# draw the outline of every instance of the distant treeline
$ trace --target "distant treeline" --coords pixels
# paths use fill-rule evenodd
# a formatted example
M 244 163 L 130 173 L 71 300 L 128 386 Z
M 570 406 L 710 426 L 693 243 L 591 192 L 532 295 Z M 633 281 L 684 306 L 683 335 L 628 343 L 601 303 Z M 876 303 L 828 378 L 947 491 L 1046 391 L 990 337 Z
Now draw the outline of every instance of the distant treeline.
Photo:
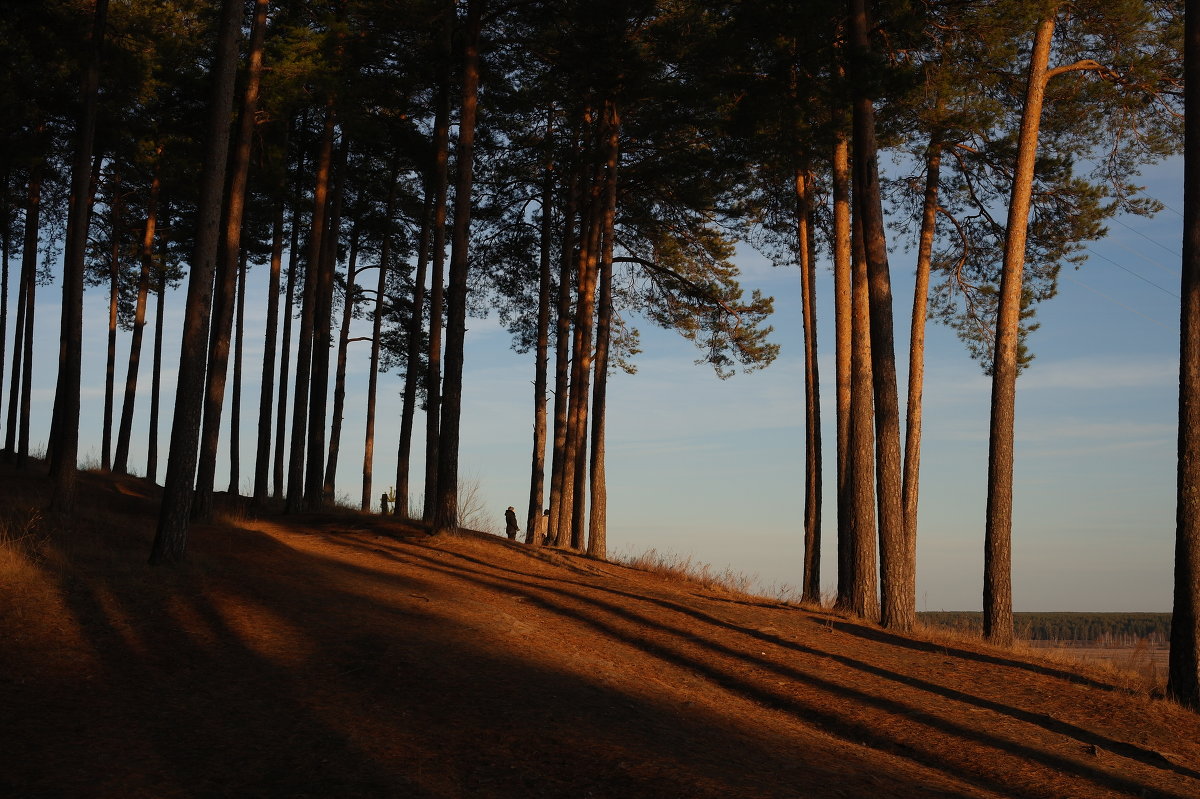
M 1095 613 L 1037 612 L 1033 613 L 1014 613 L 1015 637 L 1026 640 L 1070 642 L 1093 644 L 1130 645 L 1142 640 L 1151 643 L 1165 645 L 1169 640 L 1171 613 Z M 960 611 L 929 611 L 917 613 L 920 620 L 927 625 L 974 633 L 981 633 L 982 617 L 980 612 Z

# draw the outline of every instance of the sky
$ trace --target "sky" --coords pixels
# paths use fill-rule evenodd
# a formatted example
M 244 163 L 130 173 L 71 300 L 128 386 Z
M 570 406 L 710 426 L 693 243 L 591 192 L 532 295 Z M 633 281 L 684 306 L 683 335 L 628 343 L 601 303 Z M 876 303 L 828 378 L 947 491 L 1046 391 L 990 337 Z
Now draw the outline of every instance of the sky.
M 1170 612 L 1174 532 L 1179 292 L 1182 192 L 1181 161 L 1175 160 L 1142 171 L 1147 193 L 1168 206 L 1154 218 L 1117 217 L 1081 269 L 1062 271 L 1059 295 L 1041 306 L 1030 345 L 1037 358 L 1018 381 L 1013 522 L 1013 598 L 1016 611 Z M 743 287 L 775 296 L 774 341 L 782 346 L 779 359 L 767 369 L 719 381 L 691 343 L 634 318 L 643 338 L 635 376 L 617 372 L 610 378 L 607 426 L 608 540 L 610 556 L 633 556 L 649 551 L 745 575 L 765 594 L 788 592 L 802 583 L 804 409 L 799 275 L 794 269 L 776 269 L 746 247 L 738 255 Z M 979 610 L 981 603 L 990 383 L 950 329 L 929 325 L 918 538 L 917 610 Z M 460 475 L 475 487 L 479 517 L 495 533 L 503 529 L 503 510 L 527 505 L 533 418 L 533 355 L 518 355 L 494 316 L 467 321 Z M 832 278 L 829 263 L 821 262 L 817 281 L 824 464 L 822 587 L 831 596 L 836 585 L 835 450 Z M 100 464 L 107 312 L 104 290 L 87 290 L 80 455 L 84 467 Z M 248 276 L 241 472 L 245 494 L 252 484 L 267 274 L 260 266 Z M 31 439 L 35 448 L 44 447 L 55 382 L 60 286 L 39 288 Z M 337 492 L 352 505 L 360 497 L 368 343 L 352 344 Z M 381 376 L 374 466 L 376 497 L 393 482 L 400 407 L 398 375 Z M 914 256 L 896 239 L 891 257 L 900 391 L 904 395 Z M 184 292 L 168 297 L 160 451 L 168 445 Z M 151 310 L 130 460 L 134 473 L 144 473 L 148 405 Z M 123 385 L 129 334 L 122 332 L 118 345 L 118 386 Z M 228 485 L 225 428 L 216 487 Z M 419 496 L 423 445 L 412 454 Z

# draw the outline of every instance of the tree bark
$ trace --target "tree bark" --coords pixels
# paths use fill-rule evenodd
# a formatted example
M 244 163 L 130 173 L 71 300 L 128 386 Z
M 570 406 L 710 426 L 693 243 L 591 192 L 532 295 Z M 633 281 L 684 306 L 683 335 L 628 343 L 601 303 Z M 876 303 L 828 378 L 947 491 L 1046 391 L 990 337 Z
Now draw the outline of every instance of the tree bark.
M 902 504 L 902 485 L 898 395 L 895 365 L 892 301 L 885 228 L 877 167 L 877 150 L 872 99 L 860 89 L 855 97 L 853 141 L 854 155 L 855 201 L 861 212 L 863 242 L 869 276 L 869 285 L 872 374 L 875 407 L 877 491 L 880 556 L 881 622 L 885 627 L 906 632 L 915 625 L 916 538 L 905 528 Z M 851 24 L 852 40 L 861 65 L 870 51 L 865 0 L 851 0 Z
M 1184 195 L 1184 223 L 1181 291 L 1179 421 L 1178 432 L 1177 517 L 1172 623 L 1166 694 L 1179 704 L 1200 711 L 1200 15 L 1200 5 L 1189 1 L 1185 13 L 1184 77 L 1185 81 Z
M 22 468 L 27 454 L 29 411 L 28 395 L 31 381 L 25 378 L 27 372 L 31 375 L 31 361 L 36 288 L 36 275 L 40 220 L 42 177 L 45 164 L 40 158 L 30 168 L 27 188 L 22 248 L 22 259 L 14 339 L 7 427 L 5 448 Z M 18 444 L 18 431 L 25 431 L 19 440 L 25 443 Z
M 165 253 L 166 247 L 165 242 L 162 246 L 164 258 L 163 264 L 159 269 L 159 278 L 157 287 L 155 329 L 151 383 L 151 396 L 147 448 L 147 464 L 146 475 L 148 480 L 155 482 L 157 478 L 157 450 L 161 388 L 162 362 L 162 349 L 164 328 L 163 321 L 165 306 L 165 294 L 167 286 L 167 274 L 165 262 Z
M 161 183 L 157 161 L 151 185 L 140 251 L 140 268 L 134 321 L 130 344 L 122 409 L 113 468 L 120 475 L 128 472 L 128 456 L 136 398 L 136 391 L 139 372 L 151 273 L 153 269 L 153 249 L 158 217 L 158 199 Z
M 852 262 L 852 306 L 851 400 L 848 463 L 848 516 L 851 527 L 851 580 L 848 610 L 865 619 L 874 620 L 879 617 L 879 601 L 877 591 L 876 531 L 874 478 L 873 389 L 868 273 L 858 212 L 853 225 L 854 252 Z
M 1046 76 L 1055 24 L 1055 13 L 1048 13 L 1038 24 L 1030 59 L 1030 67 L 1009 207 L 1000 290 L 992 384 L 983 598 L 983 636 L 991 643 L 1004 646 L 1010 645 L 1014 638 L 1011 587 L 1011 555 L 1013 444 L 1022 278 L 1039 128 L 1046 84 Z
M 442 65 L 433 141 L 434 147 L 434 206 L 432 271 L 430 292 L 429 337 L 426 382 L 426 423 L 425 478 L 422 517 L 425 522 L 432 523 L 436 504 L 442 403 L 442 328 L 445 294 L 444 290 L 448 185 L 449 135 L 453 65 L 453 36 L 455 20 L 454 3 L 445 3 L 443 7 L 442 36 Z
M 408 519 L 410 515 L 410 494 L 411 454 L 418 381 L 422 376 L 418 369 L 422 336 L 426 282 L 432 233 L 433 197 L 428 181 L 426 179 L 416 266 L 413 278 L 412 309 L 408 332 L 400 434 L 398 444 L 394 514 Z M 384 285 L 382 275 L 377 303 L 375 342 L 379 340 Z M 369 483 L 364 481 L 364 504 L 368 508 L 371 493 Z M 368 434 L 373 435 L 374 394 L 369 405 L 371 424 Z M 378 360 L 377 346 L 373 346 L 373 364 Z
M 242 362 L 244 335 L 244 314 L 246 275 L 247 270 L 246 255 L 244 251 L 239 259 L 236 294 L 233 381 L 231 393 L 229 455 L 230 464 L 228 493 L 231 497 L 240 495 L 240 433 L 242 378 Z
M 338 352 L 335 373 L 333 397 L 334 401 L 329 440 L 329 448 L 323 487 L 324 496 L 332 499 L 335 495 L 336 477 L 345 404 L 347 359 L 352 311 L 356 301 L 356 291 L 357 263 L 359 248 L 359 229 L 357 223 L 352 233 L 348 260 L 342 318 L 339 330 Z
M 281 337 L 280 366 L 279 372 L 274 463 L 273 470 L 273 495 L 277 500 L 285 497 L 284 469 L 287 453 L 287 410 L 291 346 L 292 342 L 292 325 L 294 310 L 295 286 L 299 261 L 299 202 L 293 202 L 291 213 L 291 225 L 287 276 L 283 299 L 283 327 Z M 297 176 L 303 173 L 302 158 L 297 170 Z
M 805 405 L 806 410 L 805 455 L 804 557 L 802 599 L 818 606 L 821 602 L 820 568 L 821 550 L 821 513 L 822 481 L 820 407 L 815 285 L 816 275 L 811 214 L 812 173 L 806 169 L 798 169 L 795 175 L 797 239 L 798 261 L 801 275 L 802 319 L 804 335 Z
M 602 247 L 599 260 L 600 282 L 597 324 L 591 436 L 589 531 L 587 543 L 587 555 L 602 560 L 606 558 L 606 519 L 607 501 L 605 459 L 605 429 L 607 385 L 612 317 L 612 275 L 619 153 L 620 118 L 614 102 L 610 101 L 605 105 L 606 151 L 606 170 L 604 208 L 601 227 Z
M 909 367 L 904 448 L 904 462 L 902 495 L 905 527 L 915 540 L 917 529 L 921 444 L 925 340 L 932 247 L 936 230 L 942 146 L 940 127 L 935 127 L 926 156 L 926 186 L 923 199 L 921 231 L 919 235 L 913 309 L 910 331 Z M 945 104 L 939 97 L 936 112 L 939 116 Z
M 384 301 L 390 269 L 393 222 L 398 191 L 399 169 L 399 152 L 393 154 L 385 213 L 383 241 L 380 254 L 373 322 L 366 408 L 361 506 L 362 511 L 371 511 L 376 403 L 378 384 L 378 373 Z M 427 194 L 421 219 L 421 232 L 418 247 L 418 272 L 423 283 L 424 275 L 423 260 L 427 246 L 429 198 Z M 409 444 L 411 444 L 412 418 L 410 406 L 405 406 L 402 412 L 400 459 L 405 461 L 403 469 L 407 481 L 407 448 L 403 445 L 406 420 Z M 407 517 L 407 485 L 405 485 L 405 506 L 402 512 L 399 504 L 400 488 L 397 484 L 394 513 Z M 415 396 L 415 376 L 410 362 L 406 367 L 405 391 L 412 382 Z M 414 285 L 414 297 L 423 296 L 423 284 L 419 290 Z M 420 305 L 415 305 L 414 316 L 420 320 Z M 414 348 L 410 338 L 408 352 L 412 353 Z M 398 474 L 401 468 L 398 461 Z
M 534 429 L 530 487 L 525 544 L 537 547 L 542 545 L 543 500 L 545 491 L 545 461 L 547 426 L 546 406 L 549 336 L 549 323 L 551 280 L 551 238 L 553 230 L 553 197 L 555 180 L 552 141 L 553 137 L 554 109 L 552 105 L 547 114 L 546 132 L 543 141 L 546 157 L 543 173 L 541 200 L 538 308 L 535 354 L 534 405 Z
M 62 353 L 55 403 L 51 469 L 53 488 L 50 506 L 55 511 L 69 514 L 74 511 L 78 452 L 82 351 L 84 267 L 90 214 L 89 187 L 92 177 L 92 163 L 98 105 L 100 67 L 106 23 L 108 0 L 95 0 L 90 52 L 82 80 L 81 105 L 72 173 L 66 240 L 64 251 L 63 300 L 61 331 Z
M 223 239 L 217 262 L 216 294 L 213 299 L 212 324 L 206 379 L 206 393 L 203 414 L 203 429 L 192 514 L 197 520 L 211 517 L 217 456 L 234 312 L 235 295 L 239 281 L 241 237 L 254 127 L 261 81 L 267 7 L 267 0 L 256 0 L 248 59 L 249 66 L 247 83 L 243 95 L 230 167 L 229 183 L 224 213 Z
M 272 409 L 274 390 L 274 380 L 279 322 L 279 311 L 285 205 L 283 200 L 285 187 L 281 185 L 277 199 L 272 232 L 272 245 L 268 279 L 266 328 L 264 338 L 264 352 L 261 376 L 253 498 L 254 503 L 261 506 L 266 501 L 269 491 L 269 481 L 271 461 Z
M 551 484 L 549 495 L 549 515 L 547 521 L 547 533 L 555 547 L 564 545 L 562 518 L 570 518 L 571 497 L 564 489 L 566 467 L 566 446 L 570 372 L 573 335 L 570 305 L 574 258 L 574 235 L 578 204 L 578 187 L 581 168 L 577 157 L 570 167 L 563 218 L 563 233 L 561 245 L 560 270 L 556 315 L 556 349 Z
M 316 166 L 313 209 L 305 274 L 300 324 L 297 341 L 296 373 L 295 377 L 286 505 L 287 513 L 297 513 L 303 509 L 305 492 L 305 449 L 308 421 L 309 386 L 314 346 L 313 336 L 316 311 L 317 274 L 320 268 L 332 158 L 334 125 L 333 100 L 330 96 L 326 102 L 325 122 Z
M 123 204 L 120 198 L 120 176 L 113 173 L 109 204 L 110 226 L 109 280 L 109 311 L 106 362 L 106 374 L 102 429 L 101 470 L 108 472 L 112 470 L 112 437 L 114 402 L 120 279 L 120 262 L 121 258 L 120 231 L 123 224 Z
M 845 127 L 844 112 L 834 109 L 834 145 L 832 163 L 834 290 L 835 294 L 835 336 L 837 443 L 837 534 L 838 550 L 837 607 L 851 607 L 852 601 L 854 564 L 853 557 L 854 547 L 849 474 L 851 410 L 852 315 L 852 255 L 850 199 L 850 171 L 849 142 Z
M 176 397 L 166 477 L 157 530 L 149 562 L 155 564 L 182 560 L 186 549 L 186 535 L 193 490 L 204 389 L 213 275 L 220 236 L 222 196 L 230 138 L 229 116 L 233 102 L 238 47 L 243 11 L 241 0 L 223 0 L 206 139 L 207 144 L 201 176 L 200 196 L 197 209 L 196 240 L 185 311 Z
M 484 0 L 468 0 L 463 59 L 463 87 L 456 161 L 458 177 L 456 182 L 454 224 L 447 296 L 447 320 L 442 417 L 440 423 L 437 480 L 437 500 L 432 527 L 434 534 L 450 532 L 458 527 L 458 478 L 463 361 L 466 327 L 466 307 L 468 272 L 468 239 L 472 199 L 474 145 L 479 82 L 479 44 Z

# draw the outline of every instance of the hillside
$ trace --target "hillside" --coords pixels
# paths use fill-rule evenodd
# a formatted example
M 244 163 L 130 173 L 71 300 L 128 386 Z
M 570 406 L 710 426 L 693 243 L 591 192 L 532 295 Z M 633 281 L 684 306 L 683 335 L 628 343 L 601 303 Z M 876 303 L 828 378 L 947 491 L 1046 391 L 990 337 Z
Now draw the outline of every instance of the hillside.
M 68 526 L 40 516 L 47 485 L 3 468 L 0 511 L 7 541 L 0 549 L 0 796 L 11 797 L 773 797 L 1200 797 L 1200 717 L 1125 687 L 1125 681 L 965 643 L 901 637 L 837 615 L 735 595 L 557 551 L 534 551 L 489 535 L 434 537 L 389 519 L 346 512 L 288 517 L 226 509 L 219 523 L 192 527 L 189 563 L 176 569 L 145 566 L 153 529 L 156 489 L 141 480 L 82 475 L 83 521 Z

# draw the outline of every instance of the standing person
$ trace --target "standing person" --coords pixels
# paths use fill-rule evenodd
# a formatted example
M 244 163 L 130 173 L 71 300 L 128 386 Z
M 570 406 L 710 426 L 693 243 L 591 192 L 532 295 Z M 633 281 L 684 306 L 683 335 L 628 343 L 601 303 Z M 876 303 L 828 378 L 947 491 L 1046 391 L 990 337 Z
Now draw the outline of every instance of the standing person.
M 385 492 L 386 493 L 381 494 L 380 503 L 381 501 L 381 511 L 383 515 L 389 515 L 389 494 Z
M 519 529 L 514 506 L 509 506 L 505 513 L 506 529 L 507 537 L 511 540 L 515 540 Z

